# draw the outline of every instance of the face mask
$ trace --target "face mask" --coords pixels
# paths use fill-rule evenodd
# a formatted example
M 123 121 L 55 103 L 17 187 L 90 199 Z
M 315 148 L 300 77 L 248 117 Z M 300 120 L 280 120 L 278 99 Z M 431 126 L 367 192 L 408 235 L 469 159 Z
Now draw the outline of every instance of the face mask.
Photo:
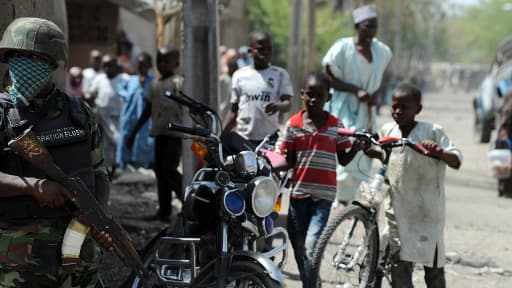
M 22 103 L 26 106 L 29 106 L 31 101 L 52 81 L 52 71 L 47 63 L 35 59 L 24 57 L 14 57 L 8 58 L 9 70 L 9 74 L 12 84 L 9 93 L 12 100 L 15 105 Z

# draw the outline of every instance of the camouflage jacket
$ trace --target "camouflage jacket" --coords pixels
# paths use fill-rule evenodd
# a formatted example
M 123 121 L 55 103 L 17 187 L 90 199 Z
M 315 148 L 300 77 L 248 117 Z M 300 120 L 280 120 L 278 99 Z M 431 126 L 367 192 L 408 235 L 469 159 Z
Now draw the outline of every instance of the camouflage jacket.
M 33 219 L 35 220 L 25 221 L 18 223 L 8 222 L 10 223 L 0 222 L 0 269 L 13 269 L 21 271 L 31 271 L 39 273 L 55 273 L 59 267 L 60 263 L 60 247 L 64 233 L 70 219 Z M 91 161 L 95 175 L 107 176 L 106 170 L 103 164 L 103 151 L 100 132 L 94 114 L 86 104 L 83 104 L 88 117 L 88 129 L 91 141 Z M 81 255 L 82 265 L 95 265 L 99 249 L 92 239 L 89 238 L 83 246 Z M 57 93 L 54 107 L 50 107 L 48 112 L 45 117 L 52 119 L 58 116 L 69 103 L 64 93 Z M 6 127 L 4 111 L 0 104 L 0 162 L 4 159 L 3 149 L 9 139 Z M 42 100 L 40 100 L 33 105 L 42 105 Z
M 101 133 L 98 127 L 95 115 L 87 104 L 83 103 L 83 107 L 88 115 L 88 126 L 91 136 L 91 162 L 93 166 L 94 172 L 97 175 L 107 175 L 107 171 L 103 164 L 103 147 L 101 137 Z M 50 108 L 50 112 L 45 116 L 50 119 L 54 118 L 60 114 L 64 109 L 64 105 L 67 105 L 67 101 L 63 93 L 58 93 L 55 103 L 55 107 Z M 3 108 L 0 104 L 0 149 L 0 162 L 2 159 L 2 150 L 6 147 L 1 147 L 8 142 L 8 136 L 5 129 L 5 117 Z M 43 100 L 37 98 L 33 101 L 37 102 L 33 105 L 43 105 Z

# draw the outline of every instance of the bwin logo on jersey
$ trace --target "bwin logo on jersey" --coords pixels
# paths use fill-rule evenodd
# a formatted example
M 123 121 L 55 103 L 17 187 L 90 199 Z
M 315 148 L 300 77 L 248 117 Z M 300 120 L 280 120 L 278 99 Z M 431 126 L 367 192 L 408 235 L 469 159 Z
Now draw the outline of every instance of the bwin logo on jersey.
M 266 102 L 270 102 L 271 98 L 271 96 L 269 92 L 261 92 L 263 93 L 255 94 L 248 94 L 246 95 L 248 100 L 248 102 L 253 101 L 259 101 Z

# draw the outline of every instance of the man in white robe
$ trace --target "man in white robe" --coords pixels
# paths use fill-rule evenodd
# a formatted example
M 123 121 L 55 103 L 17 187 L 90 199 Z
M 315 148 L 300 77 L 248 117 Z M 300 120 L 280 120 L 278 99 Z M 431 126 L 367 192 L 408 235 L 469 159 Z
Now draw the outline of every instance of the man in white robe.
M 377 30 L 377 15 L 375 5 L 368 5 L 353 10 L 353 16 L 356 32 L 356 36 L 338 39 L 331 47 L 323 58 L 322 64 L 333 82 L 332 97 L 324 109 L 339 118 L 348 129 L 375 131 L 376 121 L 376 110 L 374 105 L 382 80 L 384 72 L 392 56 L 391 50 L 385 44 L 374 38 Z M 335 205 L 340 201 L 347 202 L 354 200 L 361 181 L 368 180 L 368 175 L 371 169 L 371 160 L 360 151 L 351 163 L 345 166 L 337 165 L 337 176 L 338 184 Z

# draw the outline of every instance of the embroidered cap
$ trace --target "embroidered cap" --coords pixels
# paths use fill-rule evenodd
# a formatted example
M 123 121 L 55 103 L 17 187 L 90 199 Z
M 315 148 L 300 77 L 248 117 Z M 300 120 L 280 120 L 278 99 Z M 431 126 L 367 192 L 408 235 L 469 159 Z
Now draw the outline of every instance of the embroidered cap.
M 353 20 L 354 24 L 357 24 L 369 19 L 378 17 L 377 16 L 377 12 L 376 5 L 374 4 L 369 4 L 371 5 L 362 6 L 358 8 L 357 8 L 352 12 Z

